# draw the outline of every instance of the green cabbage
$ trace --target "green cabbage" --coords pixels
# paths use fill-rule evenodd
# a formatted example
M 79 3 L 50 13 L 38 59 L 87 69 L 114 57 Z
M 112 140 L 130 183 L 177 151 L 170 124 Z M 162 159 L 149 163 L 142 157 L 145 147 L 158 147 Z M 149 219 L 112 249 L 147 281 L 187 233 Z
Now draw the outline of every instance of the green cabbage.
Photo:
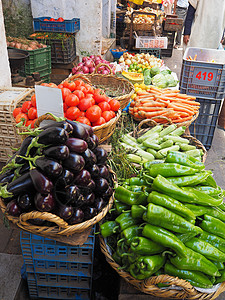
M 168 84 L 166 77 L 162 74 L 159 74 L 155 75 L 152 79 L 152 83 L 153 85 L 158 87 L 159 88 L 165 88 L 169 85 Z
M 150 71 L 151 72 L 151 76 L 154 76 L 160 73 L 160 71 L 159 67 L 152 67 Z
M 169 74 L 165 75 L 164 75 L 167 81 L 168 85 L 168 87 L 175 87 L 177 85 L 178 81 L 176 80 L 175 79 L 173 75 Z
M 172 73 L 171 70 L 167 69 L 164 70 L 160 72 L 160 73 L 164 75 L 171 74 Z

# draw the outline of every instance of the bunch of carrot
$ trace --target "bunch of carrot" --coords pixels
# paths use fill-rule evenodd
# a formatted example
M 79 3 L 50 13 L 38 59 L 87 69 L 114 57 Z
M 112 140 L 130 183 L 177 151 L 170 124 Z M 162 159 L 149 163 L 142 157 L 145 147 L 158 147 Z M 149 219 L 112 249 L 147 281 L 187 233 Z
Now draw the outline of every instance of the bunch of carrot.
M 135 119 L 153 119 L 158 123 L 168 123 L 168 119 L 173 123 L 179 123 L 187 121 L 192 119 L 194 115 L 199 111 L 200 103 L 195 101 L 195 97 L 184 94 L 179 93 L 179 90 L 164 89 L 160 89 L 156 87 L 152 86 L 146 91 L 144 90 L 137 91 L 137 96 L 133 100 L 130 105 L 129 112 Z

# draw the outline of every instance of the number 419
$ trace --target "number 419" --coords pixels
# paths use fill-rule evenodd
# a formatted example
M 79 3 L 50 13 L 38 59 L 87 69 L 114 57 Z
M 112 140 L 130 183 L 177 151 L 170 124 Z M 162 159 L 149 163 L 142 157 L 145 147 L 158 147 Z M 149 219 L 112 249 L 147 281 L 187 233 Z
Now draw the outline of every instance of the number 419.
M 201 71 L 196 74 L 196 79 L 197 77 L 200 81 L 201 79 L 211 81 L 213 78 L 213 73 L 211 72 L 210 71 L 207 75 L 207 72 L 202 73 Z

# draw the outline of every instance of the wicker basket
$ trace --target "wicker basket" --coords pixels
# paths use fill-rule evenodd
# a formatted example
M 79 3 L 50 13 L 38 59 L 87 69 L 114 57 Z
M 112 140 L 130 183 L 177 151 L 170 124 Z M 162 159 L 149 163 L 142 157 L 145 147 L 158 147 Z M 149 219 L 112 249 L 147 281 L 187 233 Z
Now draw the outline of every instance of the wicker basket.
M 100 241 L 100 247 L 102 252 L 105 256 L 106 260 L 117 273 L 129 283 L 142 292 L 148 294 L 152 295 L 156 297 L 160 297 L 170 299 L 174 299 L 205 300 L 214 299 L 218 297 L 225 289 L 225 282 L 223 282 L 215 292 L 211 293 L 207 293 L 201 292 L 195 289 L 190 283 L 185 280 L 170 276 L 166 274 L 165 275 L 153 276 L 145 280 L 137 280 L 128 273 L 120 269 L 120 266 L 115 262 L 111 256 L 109 249 L 103 238 L 99 235 Z M 175 287 L 179 287 L 180 289 L 163 288 L 159 288 L 156 284 L 163 283 L 167 285 Z
M 73 245 L 82 245 L 87 239 L 89 235 L 94 224 L 95 224 L 102 220 L 111 208 L 113 204 L 113 195 L 109 201 L 107 205 L 96 216 L 91 219 L 81 223 L 73 225 L 70 225 L 65 221 L 58 216 L 54 214 L 47 212 L 32 211 L 27 213 L 23 213 L 18 217 L 11 216 L 6 213 L 6 206 L 3 200 L 0 197 L 0 206 L 2 213 L 6 216 L 8 220 L 22 229 L 29 232 L 59 241 L 65 243 Z M 27 221 L 37 218 L 51 222 L 56 225 L 51 227 L 33 225 Z M 117 181 L 115 173 L 110 169 L 113 181 L 115 185 Z
M 155 26 L 155 24 L 153 23 L 133 23 L 133 31 L 151 31 Z M 131 23 L 126 23 L 126 27 L 128 31 L 129 29 L 130 31 Z

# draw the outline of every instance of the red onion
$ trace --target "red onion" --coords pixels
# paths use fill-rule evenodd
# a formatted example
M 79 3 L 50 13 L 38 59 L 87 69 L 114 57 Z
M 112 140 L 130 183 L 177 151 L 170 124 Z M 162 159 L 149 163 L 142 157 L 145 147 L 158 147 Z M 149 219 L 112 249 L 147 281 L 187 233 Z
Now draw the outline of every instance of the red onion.
M 83 74 L 83 72 L 82 71 L 78 71 L 78 72 L 75 73 L 77 74 Z
M 78 63 L 78 66 L 82 66 L 81 67 L 85 65 L 83 64 L 85 63 L 82 62 Z
M 82 69 L 83 73 L 85 74 L 89 73 L 89 68 L 87 66 L 83 66 Z
M 104 69 L 104 71 L 103 69 L 101 73 L 106 75 L 110 72 L 108 70 Z
M 95 67 L 90 67 L 89 70 L 90 73 L 93 73 L 95 71 Z
M 102 71 L 106 68 L 104 66 L 100 66 L 98 69 L 100 71 Z
M 74 74 L 78 71 L 78 67 L 73 67 L 72 70 L 72 74 Z
M 85 66 L 89 68 L 93 67 L 94 65 L 93 61 L 89 59 L 89 61 L 88 59 L 85 63 Z
M 82 60 L 83 63 L 87 61 L 86 60 L 90 59 L 88 58 L 90 57 L 83 57 Z
M 93 59 L 95 58 L 95 55 L 90 55 L 90 58 Z

